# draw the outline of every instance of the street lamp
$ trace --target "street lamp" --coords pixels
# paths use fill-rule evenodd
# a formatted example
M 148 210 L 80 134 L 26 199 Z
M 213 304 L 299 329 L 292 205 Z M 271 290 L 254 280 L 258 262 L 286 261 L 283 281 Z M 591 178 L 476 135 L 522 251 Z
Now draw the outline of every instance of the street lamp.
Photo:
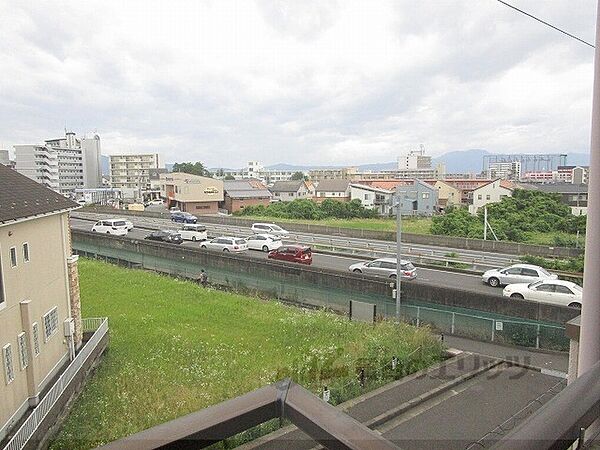
M 401 298 L 401 278 L 402 274 L 401 269 L 401 205 L 400 196 L 398 193 L 395 197 L 395 202 L 393 206 L 396 208 L 396 257 L 397 261 L 396 266 L 396 294 L 395 298 L 396 304 L 396 322 L 400 324 Z

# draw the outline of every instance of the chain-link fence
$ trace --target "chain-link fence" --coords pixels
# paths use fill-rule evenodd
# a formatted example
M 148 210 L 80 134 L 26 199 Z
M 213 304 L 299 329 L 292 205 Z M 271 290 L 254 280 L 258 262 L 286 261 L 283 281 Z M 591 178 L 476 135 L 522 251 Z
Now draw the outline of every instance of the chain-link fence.
M 350 299 L 377 305 L 377 316 L 395 317 L 396 306 L 393 300 L 384 295 L 364 294 L 356 290 L 352 291 L 288 280 L 284 283 L 276 279 L 250 273 L 243 273 L 206 265 L 201 267 L 185 260 L 167 259 L 125 250 L 98 246 L 74 241 L 72 246 L 80 254 L 130 266 L 148 269 L 176 276 L 198 280 L 201 268 L 207 272 L 209 284 L 221 286 L 241 292 L 317 307 L 327 307 L 347 314 Z M 403 320 L 416 326 L 428 326 L 437 331 L 480 340 L 553 350 L 568 351 L 569 342 L 564 333 L 564 327 L 552 324 L 494 316 L 480 311 L 453 311 L 449 308 L 420 305 L 418 302 L 406 298 L 401 307 L 401 316 Z

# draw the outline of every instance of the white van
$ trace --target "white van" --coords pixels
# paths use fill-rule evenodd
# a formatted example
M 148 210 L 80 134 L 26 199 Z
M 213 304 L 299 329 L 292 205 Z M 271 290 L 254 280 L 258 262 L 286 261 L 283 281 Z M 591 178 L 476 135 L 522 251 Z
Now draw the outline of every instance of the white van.
M 121 236 L 127 235 L 128 231 L 128 228 L 125 220 L 119 219 L 109 219 L 96 222 L 93 226 L 91 231 L 95 232 Z
M 178 232 L 184 240 L 199 241 L 203 241 L 207 240 L 207 231 L 205 226 L 200 224 L 189 223 L 188 225 L 186 222 Z
M 282 236 L 289 234 L 289 232 L 275 224 L 263 223 L 254 223 L 251 228 L 253 232 L 263 234 L 268 234 Z

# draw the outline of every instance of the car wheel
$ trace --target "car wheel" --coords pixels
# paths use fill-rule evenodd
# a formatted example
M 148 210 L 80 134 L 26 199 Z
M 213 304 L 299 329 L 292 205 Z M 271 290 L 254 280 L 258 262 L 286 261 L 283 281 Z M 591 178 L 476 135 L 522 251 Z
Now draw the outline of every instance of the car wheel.
M 495 277 L 491 277 L 488 281 L 488 284 L 492 287 L 498 287 L 500 283 L 499 279 Z
M 568 305 L 569 307 L 581 309 L 581 304 L 577 302 L 573 302 Z
M 202 250 L 203 249 L 206 249 L 207 248 L 206 245 L 201 245 Z
M 191 240 L 194 242 L 196 242 L 196 237 L 194 236 L 193 235 Z
M 228 248 L 224 248 L 223 251 L 224 252 L 229 252 L 229 249 Z
M 268 246 L 264 245 L 262 248 L 262 251 L 266 252 L 270 251 L 269 250 Z
M 110 234 L 110 231 L 105 232 L 108 234 Z
M 524 299 L 524 296 L 523 295 L 518 293 L 513 293 L 515 294 L 511 294 L 510 298 L 519 299 Z
M 397 275 L 396 274 L 392 274 L 388 277 L 391 279 L 396 279 L 397 277 Z
M 354 269 L 353 272 L 356 273 L 362 274 L 362 270 L 357 268 L 358 269 Z

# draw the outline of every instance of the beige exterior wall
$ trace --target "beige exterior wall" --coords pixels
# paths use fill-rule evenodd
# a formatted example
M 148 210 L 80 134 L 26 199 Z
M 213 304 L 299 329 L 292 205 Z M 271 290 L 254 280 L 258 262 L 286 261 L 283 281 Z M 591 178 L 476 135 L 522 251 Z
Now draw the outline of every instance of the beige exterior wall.
M 472 214 L 477 214 L 477 211 L 482 207 L 488 204 L 500 202 L 503 197 L 508 196 L 512 196 L 512 190 L 511 190 L 500 185 L 500 180 L 496 180 L 473 191 L 473 204 L 469 206 L 469 212 Z
M 63 321 L 70 316 L 67 258 L 70 254 L 68 216 L 66 212 L 7 225 L 0 226 L 0 273 L 5 300 L 0 306 L 0 349 L 7 344 L 11 345 L 14 380 L 7 384 L 4 360 L 0 361 L 0 438 L 26 408 L 29 402 L 35 405 L 36 397 L 56 372 L 68 359 L 68 346 L 63 333 Z M 57 306 L 58 316 L 57 331 L 45 342 L 43 316 Z M 17 336 L 25 331 L 28 344 L 29 367 L 22 371 Z M 38 323 L 40 353 L 36 356 L 33 348 L 32 327 L 33 321 Z M 17 267 L 11 267 L 10 247 L 15 247 L 17 252 Z M 23 243 L 29 243 L 30 262 L 24 262 Z
M 211 202 L 220 202 L 224 200 L 224 196 L 223 181 L 216 179 L 181 173 L 160 174 L 161 197 L 167 198 L 172 201 L 187 203 L 188 202 L 200 203 Z
M 437 181 L 434 185 L 438 192 L 438 200 L 441 204 L 443 200 L 445 206 L 456 205 L 461 204 L 461 200 L 462 192 L 458 189 L 442 181 Z

